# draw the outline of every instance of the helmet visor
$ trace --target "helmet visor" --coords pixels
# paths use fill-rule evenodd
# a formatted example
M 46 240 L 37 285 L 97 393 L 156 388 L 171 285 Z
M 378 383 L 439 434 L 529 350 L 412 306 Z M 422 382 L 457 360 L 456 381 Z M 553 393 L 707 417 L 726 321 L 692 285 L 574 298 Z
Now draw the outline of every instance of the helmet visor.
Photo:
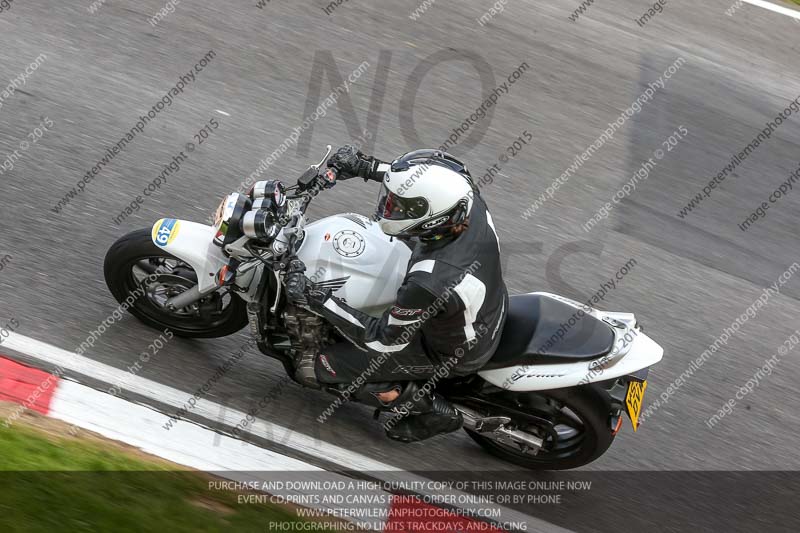
M 390 191 L 383 183 L 378 203 L 377 215 L 381 218 L 389 220 L 405 220 L 423 218 L 428 212 L 429 206 L 427 200 L 422 197 L 407 198 L 398 196 Z

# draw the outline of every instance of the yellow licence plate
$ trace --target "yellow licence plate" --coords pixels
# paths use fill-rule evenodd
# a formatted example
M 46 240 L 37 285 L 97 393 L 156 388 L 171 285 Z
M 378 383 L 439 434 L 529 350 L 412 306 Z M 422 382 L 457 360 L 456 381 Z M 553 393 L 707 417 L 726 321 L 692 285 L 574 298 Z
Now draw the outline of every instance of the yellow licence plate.
M 638 430 L 639 417 L 643 403 L 644 394 L 647 384 L 646 380 L 641 382 L 635 381 L 629 382 L 625 400 L 626 410 L 632 424 L 634 431 Z

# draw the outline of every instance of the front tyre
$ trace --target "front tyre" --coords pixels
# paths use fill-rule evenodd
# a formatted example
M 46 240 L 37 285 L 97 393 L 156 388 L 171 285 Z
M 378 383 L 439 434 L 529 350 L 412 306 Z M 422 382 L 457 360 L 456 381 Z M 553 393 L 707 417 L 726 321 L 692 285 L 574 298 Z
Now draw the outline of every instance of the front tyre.
M 492 455 L 517 465 L 534 470 L 561 470 L 572 469 L 588 464 L 603 455 L 610 446 L 614 439 L 610 424 L 610 407 L 607 395 L 603 390 L 590 385 L 572 388 L 530 393 L 514 393 L 514 408 L 519 409 L 527 407 L 526 411 L 550 422 L 550 427 L 544 431 L 534 423 L 527 426 L 517 420 L 517 428 L 536 434 L 545 440 L 543 448 L 535 454 L 517 446 L 496 441 L 489 435 L 466 430 L 473 439 Z M 496 411 L 490 415 L 501 415 L 503 411 Z
M 177 336 L 191 338 L 213 338 L 222 337 L 235 333 L 247 325 L 246 303 L 235 294 L 215 292 L 189 307 L 171 311 L 164 306 L 165 301 L 197 284 L 197 276 L 193 269 L 152 242 L 150 230 L 142 229 L 123 236 L 112 245 L 105 257 L 104 272 L 106 283 L 116 300 L 129 306 L 127 310 L 146 325 L 159 330 L 169 329 Z

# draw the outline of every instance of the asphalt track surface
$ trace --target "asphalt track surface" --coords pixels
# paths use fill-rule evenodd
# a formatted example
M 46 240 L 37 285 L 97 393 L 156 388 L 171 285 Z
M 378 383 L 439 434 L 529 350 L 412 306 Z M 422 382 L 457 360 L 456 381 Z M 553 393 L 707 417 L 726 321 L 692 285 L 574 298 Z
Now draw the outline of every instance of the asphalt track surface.
M 280 157 L 264 176 L 292 181 L 331 144 L 340 145 L 360 134 L 371 112 L 375 155 L 387 159 L 421 145 L 439 146 L 490 91 L 524 62 L 530 66 L 475 129 L 483 132 L 451 149 L 480 175 L 526 130 L 534 137 L 483 189 L 506 253 L 506 280 L 512 294 L 544 289 L 585 301 L 631 257 L 638 263 L 605 298 L 600 308 L 634 312 L 665 351 L 664 361 L 652 370 L 646 400 L 657 398 L 756 298 L 799 258 L 797 220 L 800 192 L 790 192 L 746 233 L 737 226 L 800 165 L 800 113 L 789 118 L 686 218 L 677 212 L 800 93 L 797 62 L 800 25 L 790 17 L 748 5 L 726 17 L 729 1 L 672 1 L 642 28 L 634 19 L 646 12 L 650 2 L 614 0 L 597 1 L 575 23 L 569 20 L 578 0 L 512 1 L 483 27 L 477 21 L 492 5 L 487 2 L 434 3 L 416 22 L 408 17 L 418 3 L 351 1 L 326 14 L 323 1 L 220 4 L 206 0 L 182 3 L 155 27 L 147 22 L 164 3 L 108 1 L 92 15 L 83 3 L 17 1 L 0 15 L 0 83 L 4 86 L 42 53 L 47 58 L 0 110 L 0 165 L 46 117 L 55 124 L 1 175 L 0 256 L 11 255 L 0 271 L 0 326 L 15 318 L 19 333 L 72 351 L 117 306 L 103 282 L 102 257 L 116 238 L 165 216 L 200 221 L 303 121 L 319 102 L 308 100 L 321 65 L 346 77 L 364 61 L 370 64 L 348 94 L 312 125 L 314 131 Z M 706 423 L 800 325 L 800 275 L 795 277 L 633 434 L 628 423 L 608 453 L 586 470 L 798 470 L 800 463 L 796 442 L 800 434 L 800 348 L 792 352 L 712 429 Z M 347 404 L 325 425 L 315 421 L 331 397 L 291 385 L 258 416 L 407 470 L 518 470 L 487 455 L 462 433 L 408 446 L 388 442 L 366 408 Z M 243 333 L 213 341 L 172 340 L 139 374 L 187 392 L 187 399 L 247 338 Z M 208 398 L 244 411 L 283 378 L 282 366 L 253 350 L 210 391 Z M 209 49 L 217 54 L 191 84 L 59 214 L 51 208 Z M 521 217 L 534 200 L 680 56 L 686 60 L 670 80 L 531 217 Z M 86 355 L 117 368 L 128 368 L 152 339 L 153 332 L 130 317 L 109 329 Z M 112 221 L 212 117 L 221 125 L 135 214 L 118 226 Z M 599 225 L 587 233 L 581 227 L 681 125 L 689 132 Z M 315 203 L 313 216 L 349 211 L 371 214 L 377 192 L 374 185 L 343 183 Z M 338 82 L 323 78 L 320 103 Z M 430 57 L 444 60 L 427 73 L 419 66 Z

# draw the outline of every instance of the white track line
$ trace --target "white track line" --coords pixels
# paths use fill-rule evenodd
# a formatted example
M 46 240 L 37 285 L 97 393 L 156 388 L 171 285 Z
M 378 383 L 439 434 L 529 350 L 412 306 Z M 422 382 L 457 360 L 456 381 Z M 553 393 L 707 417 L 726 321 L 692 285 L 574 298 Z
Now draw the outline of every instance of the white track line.
M 337 506 L 324 503 L 319 488 L 323 481 L 347 484 L 352 479 L 336 474 L 328 473 L 310 464 L 212 431 L 190 422 L 184 422 L 173 427 L 168 438 L 164 438 L 163 415 L 151 409 L 70 381 L 60 380 L 51 401 L 48 416 L 97 433 L 109 438 L 134 446 L 146 452 L 184 466 L 217 474 L 224 478 L 251 483 L 257 481 L 260 487 L 269 486 L 278 488 L 266 492 L 292 502 L 314 502 L 308 506 L 326 513 L 336 513 Z M 381 490 L 364 488 L 353 492 L 372 496 L 371 504 L 347 504 L 354 511 L 347 519 L 365 528 L 380 532 L 388 517 L 392 495 Z M 289 481 L 307 481 L 307 485 L 299 489 L 283 489 Z
M 317 471 L 322 470 L 307 463 L 212 431 L 190 422 L 179 424 L 171 429 L 169 439 L 164 437 L 163 415 L 147 407 L 132 403 L 74 382 L 61 380 L 53 396 L 47 417 L 52 417 L 131 445 L 157 456 L 179 464 L 206 471 Z
M 796 19 L 800 20 L 800 11 L 795 10 L 791 9 L 762 0 L 742 0 L 746 3 L 769 10 L 775 12 L 789 16 Z
M 3 341 L 3 348 L 25 354 L 47 364 L 77 373 L 111 385 L 121 383 L 118 388 L 149 398 L 178 409 L 183 407 L 191 394 L 171 387 L 19 334 L 13 333 Z M 426 484 L 426 479 L 349 450 L 314 438 L 262 419 L 256 419 L 244 432 L 341 466 L 345 469 L 368 472 L 384 481 L 405 484 Z M 232 428 L 246 417 L 245 413 L 202 398 L 197 401 L 192 412 L 202 417 Z M 563 532 L 570 531 L 545 521 L 499 505 L 491 505 L 499 511 L 503 522 L 527 524 L 527 531 L 546 532 Z M 414 492 L 427 497 L 431 503 L 452 501 L 453 496 L 459 497 L 466 494 L 456 490 L 430 492 L 424 488 Z M 170 417 L 163 414 L 163 419 L 157 427 L 153 423 L 153 430 L 163 430 L 162 439 L 168 440 L 171 433 L 183 424 L 193 424 L 186 421 L 178 421 L 169 432 L 161 427 Z M 456 506 L 474 512 L 479 511 L 485 506 L 469 503 Z M 126 401 L 107 394 L 109 401 Z M 100 430 L 104 426 L 98 423 L 96 429 Z
M 120 389 L 144 396 L 178 409 L 183 408 L 191 394 L 59 348 L 13 332 L 3 343 L 3 347 L 20 352 L 55 366 L 75 372 L 111 385 L 121 383 Z M 314 438 L 277 424 L 257 418 L 248 428 L 248 433 L 342 466 L 358 470 L 375 471 L 396 471 L 400 469 Z M 201 397 L 196 403 L 191 412 L 197 415 L 233 428 L 246 418 L 247 414 L 211 401 Z M 183 422 L 178 421 L 170 431 L 162 429 L 164 438 L 168 438 L 170 433 Z M 164 415 L 162 424 L 167 422 L 170 416 Z

